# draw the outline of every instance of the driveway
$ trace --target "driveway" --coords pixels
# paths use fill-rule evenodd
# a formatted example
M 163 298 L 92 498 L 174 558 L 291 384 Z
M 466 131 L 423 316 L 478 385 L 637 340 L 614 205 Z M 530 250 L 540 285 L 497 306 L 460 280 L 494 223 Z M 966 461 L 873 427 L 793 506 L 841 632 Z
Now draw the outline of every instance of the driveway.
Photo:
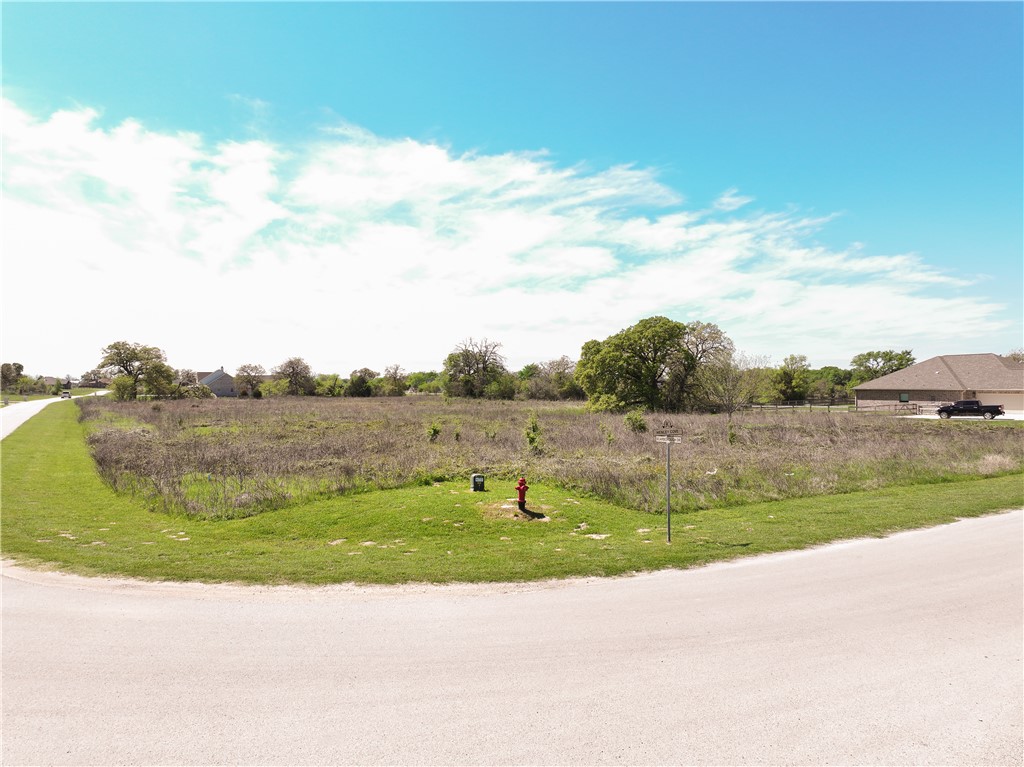
M 1006 413 L 997 417 L 995 421 L 1013 420 L 1016 421 L 1024 421 L 1024 412 L 1016 411 L 1007 411 Z M 916 419 L 941 420 L 937 414 L 924 414 L 920 415 L 898 416 L 903 418 Z M 948 420 L 955 421 L 983 421 L 983 417 L 967 416 L 958 416 Z
M 1022 764 L 1022 511 L 1016 511 L 930 529 L 685 571 L 668 571 L 634 577 L 500 586 L 266 588 L 105 580 L 3 568 L 3 764 L 276 764 L 891 764 L 1010 765 Z

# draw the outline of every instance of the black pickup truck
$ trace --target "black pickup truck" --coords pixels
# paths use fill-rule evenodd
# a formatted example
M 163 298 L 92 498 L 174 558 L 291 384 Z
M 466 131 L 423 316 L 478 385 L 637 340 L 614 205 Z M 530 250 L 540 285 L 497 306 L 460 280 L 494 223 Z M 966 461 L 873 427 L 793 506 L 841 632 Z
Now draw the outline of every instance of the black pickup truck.
M 1004 414 L 1004 409 L 1002 405 L 984 405 L 978 400 L 962 400 L 938 408 L 937 412 L 940 418 L 947 419 L 953 416 L 980 416 L 987 420 L 991 420 L 995 417 Z

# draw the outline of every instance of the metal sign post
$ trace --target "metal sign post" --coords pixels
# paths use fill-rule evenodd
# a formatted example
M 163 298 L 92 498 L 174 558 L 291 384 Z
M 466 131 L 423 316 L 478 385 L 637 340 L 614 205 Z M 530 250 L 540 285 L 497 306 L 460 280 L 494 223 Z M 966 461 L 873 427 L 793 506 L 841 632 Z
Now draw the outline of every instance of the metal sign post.
M 664 443 L 666 446 L 666 508 L 667 530 L 667 542 L 671 544 L 671 446 L 673 443 L 678 444 L 682 444 L 682 431 L 658 430 L 655 433 L 655 439 L 656 443 Z

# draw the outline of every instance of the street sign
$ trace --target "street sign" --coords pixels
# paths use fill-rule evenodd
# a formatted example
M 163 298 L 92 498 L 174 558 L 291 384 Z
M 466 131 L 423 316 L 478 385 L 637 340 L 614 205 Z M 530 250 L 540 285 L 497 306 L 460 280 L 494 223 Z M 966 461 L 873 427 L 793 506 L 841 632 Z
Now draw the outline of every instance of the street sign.
M 671 444 L 681 444 L 683 440 L 683 436 L 682 431 L 673 429 L 660 429 L 655 431 L 655 439 L 656 443 L 664 443 L 666 446 L 666 511 L 667 533 L 667 542 L 671 544 Z

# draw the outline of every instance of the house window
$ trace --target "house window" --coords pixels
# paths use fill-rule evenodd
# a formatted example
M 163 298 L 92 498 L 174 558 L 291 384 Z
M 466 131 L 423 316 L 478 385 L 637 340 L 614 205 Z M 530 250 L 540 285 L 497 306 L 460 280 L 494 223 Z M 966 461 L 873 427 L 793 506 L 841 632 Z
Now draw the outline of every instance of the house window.
M 900 393 L 899 398 L 900 403 L 910 403 L 910 393 Z

